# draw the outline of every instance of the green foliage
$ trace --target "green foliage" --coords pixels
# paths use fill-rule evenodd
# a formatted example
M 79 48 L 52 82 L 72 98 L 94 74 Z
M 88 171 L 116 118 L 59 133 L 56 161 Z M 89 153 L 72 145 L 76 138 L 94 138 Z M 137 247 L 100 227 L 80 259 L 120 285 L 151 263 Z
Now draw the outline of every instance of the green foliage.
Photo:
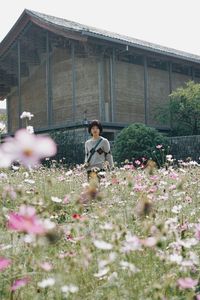
M 57 161 L 62 160 L 67 166 L 83 163 L 84 159 L 84 139 L 83 132 L 78 132 L 74 130 L 72 131 L 55 131 L 51 133 L 50 134 L 50 135 L 54 140 L 57 143 L 58 147 L 57 153 L 55 158 Z
M 170 100 L 167 106 L 160 109 L 157 117 L 161 122 L 166 124 L 166 122 L 171 124 L 171 135 L 175 136 L 178 135 L 196 135 L 200 134 L 200 84 L 190 81 L 186 83 L 186 87 L 179 88 L 173 92 L 170 96 Z
M 166 138 L 156 130 L 152 128 L 148 127 L 143 124 L 136 123 L 129 126 L 121 131 L 117 137 L 114 146 L 113 152 L 114 158 L 117 162 L 121 162 L 127 160 L 132 161 L 140 159 L 143 157 L 146 159 L 150 159 L 151 158 L 155 160 L 158 164 L 158 165 L 162 165 L 164 161 L 167 149 L 168 143 Z M 163 145 L 158 150 L 156 147 L 157 145 Z
M 25 300 L 29 299 L 38 300 L 62 300 L 66 299 L 75 300 L 165 300 L 196 300 L 199 293 L 199 283 L 193 288 L 179 288 L 178 281 L 181 277 L 199 281 L 199 265 L 198 260 L 200 248 L 200 242 L 195 238 L 197 231 L 197 224 L 199 217 L 199 188 L 200 168 L 184 164 L 180 169 L 158 170 L 154 169 L 154 177 L 148 171 L 118 169 L 108 172 L 98 191 L 94 186 L 85 186 L 86 178 L 85 170 L 75 169 L 70 171 L 65 168 L 47 168 L 43 167 L 28 171 L 21 167 L 17 170 L 2 170 L 0 184 L 0 240 L 1 258 L 11 259 L 11 265 L 0 271 L 0 300 Z M 19 212 L 20 207 L 25 204 L 29 208 L 26 212 L 31 212 L 30 206 L 36 210 L 36 214 L 41 222 L 50 220 L 56 225 L 53 229 L 49 227 L 48 234 L 36 236 L 9 230 L 8 225 L 8 217 L 11 212 Z M 11 293 L 11 286 L 14 281 L 23 278 L 29 278 L 28 284 Z M 61 291 L 61 287 L 70 285 L 79 287 L 77 292 L 68 294 Z M 56 284 L 43 288 L 37 285 L 47 279 L 54 279 Z M 111 249 L 101 249 L 93 244 L 95 240 L 111 245 Z M 51 270 L 44 269 L 44 263 L 50 264 Z M 63 201 L 53 202 L 51 197 L 57 197 Z M 75 213 L 81 218 L 73 218 Z M 149 206 L 149 214 L 145 214 Z M 181 245 L 177 248 L 172 246 Z M 177 211 L 180 206 L 181 210 Z
M 7 121 L 7 116 L 4 112 L 3 114 L 0 114 L 0 122 L 2 122 L 6 123 Z

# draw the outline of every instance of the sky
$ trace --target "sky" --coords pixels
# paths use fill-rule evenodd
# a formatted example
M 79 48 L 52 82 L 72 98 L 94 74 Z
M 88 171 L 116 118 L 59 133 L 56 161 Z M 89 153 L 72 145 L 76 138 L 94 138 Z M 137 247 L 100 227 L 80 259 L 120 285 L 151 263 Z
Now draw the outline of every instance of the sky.
M 2 2 L 0 12 L 0 42 L 5 36 L 17 20 L 25 8 L 52 15 L 74 21 L 84 24 L 126 35 L 154 43 L 184 51 L 195 54 L 200 55 L 200 40 L 199 36 L 200 22 L 200 0 L 125 0 L 121 1 L 113 0 L 51 0 L 7 0 Z

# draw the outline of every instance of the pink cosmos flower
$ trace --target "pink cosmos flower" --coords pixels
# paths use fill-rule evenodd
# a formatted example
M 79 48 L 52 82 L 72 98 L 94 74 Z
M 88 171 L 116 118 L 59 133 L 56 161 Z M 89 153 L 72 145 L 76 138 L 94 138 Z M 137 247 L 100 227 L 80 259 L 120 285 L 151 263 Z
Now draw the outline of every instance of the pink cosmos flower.
M 148 238 L 141 240 L 140 240 L 142 245 L 146 246 L 147 247 L 154 247 L 157 243 L 157 239 L 154 237 L 148 237 Z
M 181 278 L 177 280 L 179 281 L 177 281 L 180 288 L 185 289 L 189 289 L 194 287 L 198 284 L 198 280 L 192 280 L 194 279 L 187 277 L 189 278 Z
M 158 144 L 156 147 L 158 149 L 160 149 L 164 146 L 162 144 Z
M 18 161 L 27 167 L 33 167 L 38 165 L 40 160 L 46 157 L 52 156 L 56 154 L 56 145 L 53 140 L 49 137 L 45 136 L 41 136 L 29 133 L 26 129 L 21 129 L 16 132 L 15 137 L 10 137 L 6 139 L 4 145 L 3 143 L 0 149 L 5 155 L 7 157 L 12 161 Z
M 53 265 L 51 263 L 47 262 L 44 262 L 40 264 L 40 266 L 43 270 L 47 271 L 51 271 L 53 269 Z
M 21 287 L 25 286 L 30 280 L 30 278 L 26 277 L 24 278 L 18 279 L 14 281 L 11 287 L 11 291 L 15 291 Z
M 11 156 L 7 155 L 0 147 L 0 168 L 8 168 L 11 164 L 12 161 Z
M 133 188 L 133 190 L 137 192 L 144 191 L 146 188 L 147 187 L 140 184 L 137 184 L 137 182 Z
M 199 242 L 200 240 L 200 224 L 197 224 L 196 227 L 195 237 Z
M 11 262 L 11 260 L 3 257 L 0 257 L 0 271 L 2 271 L 8 267 L 10 266 Z
M 35 213 L 35 209 L 32 207 L 28 207 L 24 205 L 23 204 L 20 208 L 20 209 L 19 213 L 14 212 L 9 214 L 8 228 L 18 232 L 22 232 L 32 234 L 42 234 L 46 231 L 45 230 L 44 226 L 41 220 L 39 220 Z

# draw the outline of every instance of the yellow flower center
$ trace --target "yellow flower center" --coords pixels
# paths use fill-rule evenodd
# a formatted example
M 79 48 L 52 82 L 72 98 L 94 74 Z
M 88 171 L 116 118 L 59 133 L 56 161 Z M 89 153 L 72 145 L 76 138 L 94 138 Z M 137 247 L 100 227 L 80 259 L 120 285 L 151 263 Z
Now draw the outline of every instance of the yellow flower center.
M 32 156 L 33 151 L 30 149 L 25 149 L 23 152 L 25 156 L 29 157 Z

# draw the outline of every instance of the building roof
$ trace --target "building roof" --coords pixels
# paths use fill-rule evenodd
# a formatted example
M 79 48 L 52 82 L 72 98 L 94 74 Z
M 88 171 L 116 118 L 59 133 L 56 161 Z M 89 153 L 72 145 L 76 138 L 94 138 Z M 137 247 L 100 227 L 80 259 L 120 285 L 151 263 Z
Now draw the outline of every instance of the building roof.
M 100 29 L 64 19 L 25 9 L 20 17 L 12 28 L 5 37 L 0 44 L 0 56 L 9 46 L 14 38 L 16 38 L 23 26 L 24 26 L 30 21 L 42 27 L 65 36 L 65 33 L 77 33 L 79 37 L 85 38 L 92 37 L 99 39 L 113 42 L 119 44 L 130 46 L 148 51 L 154 52 L 176 58 L 196 63 L 200 63 L 200 56 L 182 51 L 166 47 L 156 44 L 137 39 L 127 36 Z

